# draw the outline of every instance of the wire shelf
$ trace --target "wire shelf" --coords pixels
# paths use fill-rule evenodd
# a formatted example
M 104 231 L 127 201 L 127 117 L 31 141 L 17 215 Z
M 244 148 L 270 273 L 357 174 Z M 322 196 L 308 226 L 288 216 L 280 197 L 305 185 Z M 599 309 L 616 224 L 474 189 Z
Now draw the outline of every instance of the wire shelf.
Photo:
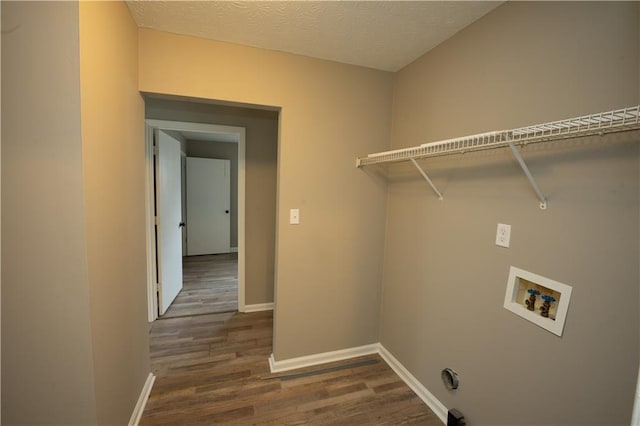
M 508 130 L 496 131 L 423 144 L 419 146 L 370 154 L 356 159 L 357 167 L 376 164 L 406 161 L 438 156 L 489 149 L 507 147 L 512 143 L 522 145 L 533 143 L 595 135 L 640 129 L 640 105 L 632 107 L 540 124 Z

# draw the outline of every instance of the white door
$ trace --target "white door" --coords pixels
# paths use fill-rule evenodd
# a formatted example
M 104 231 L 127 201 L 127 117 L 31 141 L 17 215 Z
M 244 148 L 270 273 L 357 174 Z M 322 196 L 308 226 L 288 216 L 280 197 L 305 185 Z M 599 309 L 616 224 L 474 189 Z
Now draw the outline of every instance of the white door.
M 227 253 L 230 251 L 230 160 L 225 160 L 187 157 L 187 255 L 193 255 Z
M 157 231 L 158 250 L 159 314 L 163 315 L 182 288 L 183 284 L 182 269 L 182 242 L 181 181 L 181 153 L 179 141 L 161 131 L 157 131 L 156 143 L 158 150 L 156 158 L 156 201 L 158 222 Z

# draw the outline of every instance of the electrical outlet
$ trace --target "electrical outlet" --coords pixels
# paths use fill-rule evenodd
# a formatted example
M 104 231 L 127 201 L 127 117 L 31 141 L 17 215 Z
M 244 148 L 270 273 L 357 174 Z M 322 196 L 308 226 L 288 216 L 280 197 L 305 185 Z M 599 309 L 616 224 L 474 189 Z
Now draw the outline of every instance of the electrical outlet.
M 501 224 L 499 223 L 497 227 L 496 240 L 496 245 L 507 248 L 509 247 L 510 241 L 511 226 L 506 224 Z

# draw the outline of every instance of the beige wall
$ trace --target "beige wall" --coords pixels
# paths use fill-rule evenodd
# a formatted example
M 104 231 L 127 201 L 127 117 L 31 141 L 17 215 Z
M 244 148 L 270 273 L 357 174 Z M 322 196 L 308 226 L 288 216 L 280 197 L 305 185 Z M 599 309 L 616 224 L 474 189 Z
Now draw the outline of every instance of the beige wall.
M 246 128 L 245 141 L 245 245 L 245 303 L 250 305 L 273 302 L 275 252 L 275 229 L 277 172 L 278 112 L 248 108 L 217 105 L 206 103 L 153 97 L 148 96 L 145 105 L 147 118 L 216 124 L 242 127 Z M 213 158 L 214 153 L 220 153 L 212 145 L 231 145 L 189 141 L 187 154 L 191 156 L 200 156 Z M 232 232 L 232 245 L 237 245 L 237 235 Z M 238 225 L 236 216 L 236 224 L 232 223 L 232 229 Z M 232 205 L 236 204 L 232 193 Z
M 146 303 L 146 281 L 144 180 L 144 103 L 138 91 L 137 58 L 137 29 L 124 2 L 80 2 L 80 53 L 84 190 L 84 203 L 86 211 L 86 230 L 96 402 L 98 422 L 102 424 L 126 424 L 150 371 Z
M 549 200 L 549 210 L 542 211 L 523 173 L 506 150 L 427 160 L 423 164 L 445 197 L 439 201 L 415 171 L 401 167 L 392 171 L 387 211 L 381 341 L 445 406 L 461 409 L 470 424 L 629 424 L 638 366 L 639 199 L 638 134 L 590 138 L 526 147 L 522 154 Z M 395 148 L 474 133 L 514 127 L 638 104 L 638 3 L 512 3 L 503 5 L 398 73 L 395 77 L 392 144 Z M 574 287 L 563 337 L 558 337 L 502 308 L 508 271 L 511 264 Z M 446 391 L 440 380 L 440 369 L 450 366 L 460 374 L 461 387 L 455 392 Z M 497 222 L 512 224 L 511 248 L 505 249 L 494 245 Z
M 82 142 L 81 138 L 78 27 L 78 6 L 74 3 L 31 3 L 2 1 L 2 12 L 2 226 L 2 424 L 95 424 L 97 420 L 90 315 L 82 177 Z
M 388 148 L 390 113 L 391 75 L 383 72 L 276 52 L 140 29 L 140 90 L 148 92 L 280 107 L 278 173 L 276 274 L 274 354 L 277 360 L 356 346 L 376 342 L 378 337 L 378 312 L 383 240 L 385 187 L 354 167 L 356 155 Z M 288 224 L 289 208 L 301 208 L 301 224 L 295 227 Z

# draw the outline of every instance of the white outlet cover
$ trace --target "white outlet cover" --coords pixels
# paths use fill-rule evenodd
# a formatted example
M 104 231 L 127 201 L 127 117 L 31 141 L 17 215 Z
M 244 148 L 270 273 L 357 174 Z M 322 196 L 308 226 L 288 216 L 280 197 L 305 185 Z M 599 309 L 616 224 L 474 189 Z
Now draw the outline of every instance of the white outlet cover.
M 299 209 L 290 209 L 290 224 L 292 224 L 296 225 L 300 223 L 300 213 Z
M 495 244 L 502 247 L 508 248 L 510 243 L 511 226 L 506 224 L 499 223 L 497 226 L 496 239 Z

